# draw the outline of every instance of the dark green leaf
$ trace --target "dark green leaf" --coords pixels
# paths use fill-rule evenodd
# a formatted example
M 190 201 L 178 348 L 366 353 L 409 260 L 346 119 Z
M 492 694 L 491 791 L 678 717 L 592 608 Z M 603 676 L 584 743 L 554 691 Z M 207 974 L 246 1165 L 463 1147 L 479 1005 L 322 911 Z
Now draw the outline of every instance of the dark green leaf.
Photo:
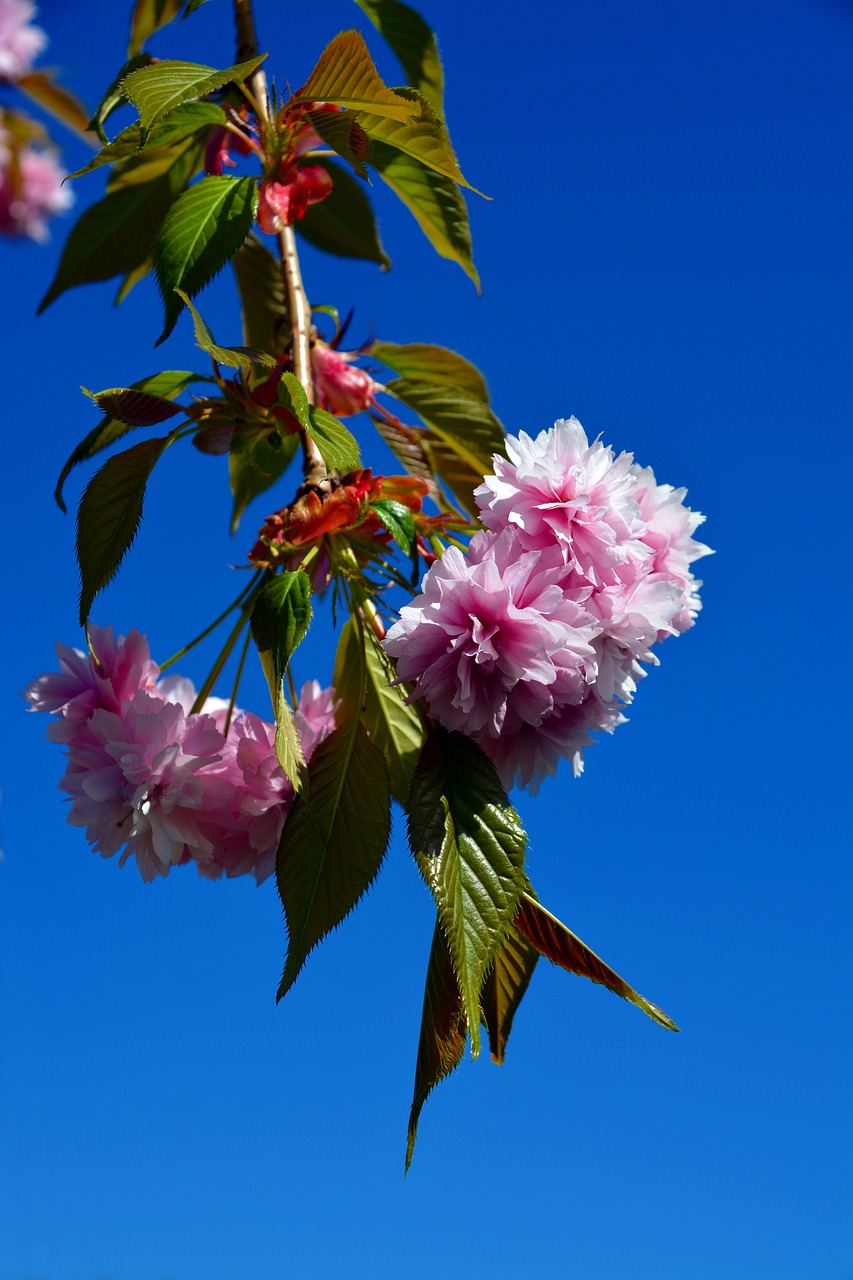
M 368 155 L 370 144 L 367 136 L 358 124 L 356 112 L 319 110 L 306 112 L 307 118 L 316 133 L 328 146 L 349 163 L 361 179 L 368 180 L 368 174 L 364 162 Z
M 60 508 L 66 510 L 62 494 L 64 483 L 73 468 L 109 446 L 131 430 L 133 426 L 108 414 L 87 435 L 74 450 L 66 462 L 59 477 L 54 496 Z M 165 371 L 140 380 L 132 385 L 134 390 L 169 399 L 179 395 L 191 382 L 207 380 L 200 375 L 185 371 Z
M 293 98 L 293 104 L 318 101 L 345 107 L 357 111 L 368 108 L 379 118 L 389 117 L 403 123 L 415 114 L 411 100 L 385 85 L 375 67 L 363 38 L 356 30 L 338 33 L 325 49 L 307 82 Z
M 440 919 L 448 941 L 469 1025 L 473 1057 L 479 1053 L 480 995 L 484 981 L 513 923 L 524 884 L 525 835 L 516 813 L 501 786 L 491 762 L 469 737 L 433 726 L 415 770 L 408 805 L 408 831 L 410 846 L 420 869 L 437 902 Z
M 132 72 L 124 77 L 122 87 L 127 96 L 138 109 L 143 133 L 147 132 L 156 121 L 181 104 L 199 98 L 228 83 L 245 83 L 265 58 L 264 54 L 223 70 L 218 70 L 202 64 L 165 60 Z
M 402 345 L 376 340 L 370 346 L 369 353 L 403 377 L 458 389 L 486 404 L 490 402 L 484 377 L 477 367 L 454 351 L 436 345 L 419 343 Z
M 443 71 L 434 35 L 428 25 L 418 13 L 400 0 L 356 0 L 356 2 L 379 30 L 401 63 L 408 83 L 426 97 L 439 114 L 443 115 Z
M 295 224 L 296 229 L 307 241 L 323 251 L 340 256 L 376 262 L 386 270 L 391 264 L 381 244 L 371 204 L 362 185 L 340 166 L 328 161 L 321 160 L 317 162 L 329 172 L 333 179 L 333 186 L 329 195 L 319 203 L 309 206 L 304 217 Z
M 417 1135 L 418 1123 L 423 1104 L 433 1088 L 457 1067 L 463 1057 L 467 1033 L 467 1026 L 463 1003 L 446 940 L 438 919 L 435 926 L 427 971 L 412 1104 L 410 1112 L 407 1137 L 406 1172 L 410 1167 Z
M 181 310 L 175 290 L 179 288 L 191 297 L 195 296 L 233 256 L 250 231 L 257 207 L 257 189 L 253 179 L 212 176 L 203 179 L 177 198 L 164 220 L 154 246 L 154 264 L 164 305 L 164 329 L 158 344 L 170 334 Z
M 295 375 L 289 372 L 284 372 L 281 377 L 277 393 L 279 402 L 293 414 L 302 428 L 310 432 L 310 405 L 304 388 Z
M 287 306 L 280 264 L 256 237 L 251 233 L 237 251 L 232 260 L 241 301 L 244 342 L 250 347 L 277 354 L 283 350 L 289 338 L 287 326 Z
M 277 857 L 277 880 L 288 928 L 288 951 L 277 999 L 288 992 L 313 947 L 344 919 L 376 877 L 386 849 L 390 831 L 390 796 L 387 770 L 381 751 L 371 742 L 357 717 L 339 727 L 315 749 L 309 765 L 307 793 L 297 799 L 285 827 Z
M 89 130 L 95 132 L 102 142 L 106 144 L 108 140 L 103 127 L 105 122 L 116 109 L 128 101 L 123 88 L 123 80 L 131 72 L 153 64 L 154 60 L 149 53 L 137 53 L 128 60 L 106 90 L 88 126 Z
M 211 127 L 226 120 L 225 113 L 217 104 L 206 102 L 194 102 L 185 104 L 170 114 L 168 118 L 154 125 L 144 144 L 150 148 L 173 144 L 198 134 L 206 135 Z M 107 144 L 86 166 L 70 174 L 70 178 L 79 177 L 105 164 L 116 163 L 138 154 L 144 145 L 139 123 L 135 122 L 122 131 L 112 142 Z
M 371 504 L 371 510 L 375 513 L 383 527 L 390 533 L 393 539 L 404 553 L 411 555 L 415 543 L 416 533 L 414 521 L 411 511 L 402 503 L 389 499 L 378 499 Z
M 185 19 L 206 0 L 136 0 L 132 17 L 130 42 L 128 52 L 130 56 L 138 52 L 150 36 L 180 15 Z
M 255 366 L 270 368 L 274 367 L 276 363 L 275 357 L 266 352 L 247 347 L 224 347 L 216 344 L 211 331 L 185 292 L 179 289 L 174 290 L 190 311 L 193 320 L 196 343 L 203 350 L 215 361 L 228 367 L 250 370 Z
M 323 410 L 311 405 L 308 433 L 315 442 L 329 471 L 336 471 L 343 476 L 361 466 L 357 441 L 340 420 Z
M 87 141 L 92 140 L 87 136 L 91 133 L 88 114 L 76 97 L 55 81 L 49 73 L 42 71 L 30 71 L 14 80 L 15 87 L 32 99 L 41 107 L 67 126 L 86 137 Z
M 293 459 L 299 447 L 299 439 L 297 435 L 282 436 L 274 432 L 260 437 L 244 437 L 240 432 L 229 453 L 229 476 L 233 502 L 231 525 L 232 535 L 237 531 L 242 514 L 247 506 L 254 498 L 267 490 L 279 479 Z
M 88 393 L 96 404 L 111 417 L 131 426 L 151 426 L 167 420 L 182 411 L 182 407 L 174 404 L 170 399 L 134 388 L 114 388 L 95 393 Z
M 494 965 L 486 978 L 481 996 L 481 1006 L 484 1024 L 488 1030 L 492 1060 L 499 1065 L 503 1064 L 506 1045 L 517 1009 L 526 991 L 540 955 L 514 926 L 509 931 L 503 946 L 496 956 Z
M 293 572 L 284 572 L 267 582 L 254 606 L 250 621 L 251 633 L 256 645 L 270 690 L 276 725 L 276 757 L 297 792 L 301 792 L 304 785 L 305 760 L 283 684 L 290 658 L 306 634 L 312 616 L 310 580 L 301 569 Z
M 135 537 L 142 514 L 146 483 L 152 469 L 170 442 L 171 436 L 141 442 L 128 450 L 111 458 L 93 477 L 82 496 L 77 516 L 77 556 L 81 574 L 80 623 L 86 626 L 94 597 L 111 580 Z
M 503 454 L 504 432 L 501 424 L 490 408 L 479 399 L 466 394 L 458 388 L 438 385 L 419 378 L 403 378 L 394 380 L 387 385 L 386 389 L 416 411 L 434 432 L 441 438 L 481 476 L 492 472 L 492 454 Z
M 661 1026 L 672 1031 L 679 1031 L 678 1027 L 663 1011 L 640 995 L 564 925 L 529 894 L 524 893 L 515 920 L 515 926 L 536 949 L 554 963 L 570 972 L 579 974 L 605 986 L 616 994 L 635 1005 Z

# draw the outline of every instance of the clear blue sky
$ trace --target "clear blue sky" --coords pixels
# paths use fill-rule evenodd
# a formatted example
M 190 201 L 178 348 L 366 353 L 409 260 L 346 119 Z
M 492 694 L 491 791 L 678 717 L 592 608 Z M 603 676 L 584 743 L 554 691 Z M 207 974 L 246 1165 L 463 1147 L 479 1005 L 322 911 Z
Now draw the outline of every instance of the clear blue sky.
M 536 432 L 567 414 L 689 493 L 717 555 L 700 563 L 705 610 L 691 634 L 665 645 L 623 728 L 589 753 L 582 781 L 565 771 L 520 805 L 539 894 L 575 931 L 684 1028 L 670 1036 L 605 991 L 541 964 L 516 1022 L 503 1069 L 470 1060 L 427 1102 L 411 1175 L 401 1176 L 432 907 L 397 825 L 385 868 L 371 896 L 316 955 L 284 1003 L 274 1006 L 285 935 L 273 884 L 200 882 L 190 871 L 145 887 L 133 868 L 99 860 L 63 818 L 60 756 L 16 692 L 54 662 L 54 639 L 79 644 L 72 524 L 51 502 L 57 470 L 95 418 L 78 388 L 123 385 L 163 367 L 193 367 L 187 321 L 154 353 L 160 306 L 148 281 L 114 312 L 111 283 L 73 292 L 33 319 L 65 234 L 58 224 L 49 247 L 1 243 L 6 596 L 0 952 L 4 1041 L 0 1073 L 0 1280 L 379 1280 L 554 1275 L 579 1280 L 850 1280 L 851 1136 L 850 518 L 853 6 L 840 0 L 576 0 L 532 6 L 427 0 L 446 62 L 448 121 L 466 176 L 495 199 L 470 203 L 482 298 L 454 265 L 438 260 L 384 188 L 375 193 L 392 272 L 304 253 L 310 299 L 357 309 L 352 336 L 443 342 L 481 365 L 506 426 Z M 228 563 L 241 560 L 270 503 L 260 500 L 230 543 L 224 463 L 189 451 L 160 464 L 140 538 L 121 576 L 96 606 L 96 619 L 146 631 L 160 659 L 177 649 L 233 590 Z M 122 61 L 127 5 L 52 2 L 40 6 L 52 62 L 91 105 Z M 259 34 L 279 83 L 299 84 L 336 30 L 364 23 L 354 5 L 257 2 Z M 229 5 L 217 0 L 152 44 L 153 52 L 225 65 L 232 59 Z M 237 341 L 231 282 L 225 276 L 201 297 L 217 338 Z M 331 676 L 330 629 L 314 626 L 298 674 Z M 266 715 L 266 691 L 255 675 L 242 700 Z M 101 194 L 96 174 L 74 186 L 81 204 Z M 388 82 L 400 80 L 392 58 L 369 36 Z M 66 135 L 69 168 L 83 163 L 83 148 Z M 207 666 L 194 656 L 182 669 L 199 681 Z

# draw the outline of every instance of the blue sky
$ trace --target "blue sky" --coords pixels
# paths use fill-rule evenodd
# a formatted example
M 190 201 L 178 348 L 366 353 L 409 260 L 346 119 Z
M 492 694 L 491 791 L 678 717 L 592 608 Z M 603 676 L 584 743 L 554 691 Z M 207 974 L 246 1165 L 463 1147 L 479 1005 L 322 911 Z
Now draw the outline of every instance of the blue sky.
M 604 990 L 541 965 L 515 1024 L 504 1068 L 469 1060 L 426 1103 L 412 1172 L 401 1175 L 431 917 L 430 900 L 406 851 L 400 814 L 380 881 L 353 917 L 319 949 L 283 1005 L 273 1003 L 285 935 L 273 884 L 203 883 L 188 872 L 145 887 L 132 868 L 99 860 L 63 818 L 60 756 L 16 692 L 54 662 L 54 640 L 79 644 L 72 522 L 51 503 L 58 468 L 95 419 L 79 388 L 124 385 L 162 367 L 191 368 L 194 348 L 186 320 L 155 353 L 160 304 L 146 281 L 114 312 L 111 284 L 76 290 L 33 319 L 65 235 L 59 223 L 49 246 L 0 243 L 3 290 L 6 598 L 0 953 L 5 1041 L 0 1072 L 0 1280 L 337 1280 L 554 1274 L 584 1280 L 840 1280 L 851 1277 L 851 889 L 849 771 L 851 308 L 851 160 L 853 8 L 840 0 L 544 3 L 534 9 L 435 0 L 420 7 L 437 29 L 446 66 L 448 123 L 466 176 L 494 199 L 469 201 L 482 297 L 454 265 L 437 260 L 404 209 L 374 192 L 392 271 L 303 254 L 310 299 L 356 309 L 352 337 L 442 342 L 482 367 L 506 427 L 535 432 L 570 414 L 689 495 L 717 556 L 701 563 L 705 609 L 692 633 L 665 645 L 623 728 L 590 752 L 582 781 L 565 772 L 518 805 L 530 837 L 530 871 L 542 899 L 636 987 L 677 1019 L 683 1034 L 670 1036 Z M 188 451 L 157 469 L 137 545 L 94 617 L 147 632 L 155 657 L 171 654 L 233 595 L 233 572 L 270 504 L 261 499 L 232 543 L 223 463 Z M 126 6 L 42 4 L 50 62 L 91 105 L 123 59 Z M 257 2 L 259 36 L 279 83 L 299 84 L 336 30 L 365 23 L 354 5 Z M 152 44 L 154 53 L 224 65 L 232 59 L 229 6 L 217 0 Z M 238 340 L 232 285 L 225 275 L 200 300 L 218 339 Z M 331 677 L 332 630 L 324 620 L 301 651 L 299 677 Z M 241 699 L 266 715 L 267 695 L 258 671 Z M 102 191 L 96 174 L 75 184 L 79 208 Z M 392 59 L 367 32 L 387 81 L 400 79 Z M 84 162 L 83 147 L 64 134 L 69 168 Z M 204 654 L 180 668 L 200 682 Z

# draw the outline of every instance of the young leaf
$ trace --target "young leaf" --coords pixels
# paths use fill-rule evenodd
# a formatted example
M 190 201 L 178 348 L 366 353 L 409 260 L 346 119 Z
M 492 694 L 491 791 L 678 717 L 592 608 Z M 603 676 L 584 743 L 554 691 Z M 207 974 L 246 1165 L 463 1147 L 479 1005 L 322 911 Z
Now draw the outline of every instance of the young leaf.
M 84 167 L 68 175 L 71 179 L 80 177 L 105 164 L 116 163 L 138 154 L 144 145 L 150 148 L 173 144 L 197 134 L 207 135 L 210 127 L 225 120 L 225 113 L 217 104 L 208 102 L 194 102 L 185 104 L 171 113 L 167 119 L 155 125 L 146 139 L 143 139 L 139 123 L 135 122 L 122 131 L 113 141 L 109 143 Z
M 529 944 L 522 934 L 513 926 L 509 931 L 503 946 L 496 956 L 494 964 L 485 981 L 481 995 L 481 1006 L 483 1021 L 488 1031 L 492 1061 L 499 1065 L 503 1064 L 506 1045 L 517 1009 L 527 989 L 539 957 L 537 950 Z
M 127 96 L 138 109 L 143 133 L 147 133 L 154 123 L 176 107 L 188 101 L 200 98 L 228 83 L 245 83 L 265 58 L 264 54 L 223 70 L 218 70 L 202 64 L 164 60 L 132 72 L 124 77 L 122 87 Z
M 526 892 L 522 896 L 514 925 L 536 949 L 554 963 L 570 972 L 579 974 L 605 986 L 616 994 L 635 1005 L 661 1026 L 672 1031 L 679 1031 L 678 1027 L 663 1011 L 640 995 L 531 895 Z
M 436 726 L 430 732 L 415 771 L 407 808 L 409 843 L 419 867 L 436 900 L 462 995 L 471 1037 L 472 1056 L 479 1054 L 479 1002 L 482 985 L 511 927 L 526 880 L 524 874 L 525 835 L 517 815 L 500 784 L 491 762 L 471 739 Z
M 186 18 L 206 0 L 136 0 L 131 23 L 131 35 L 128 53 L 130 57 L 139 51 L 152 34 L 178 17 Z
M 375 879 L 385 853 L 390 832 L 390 796 L 387 770 L 381 751 L 371 742 L 357 717 L 339 726 L 314 751 L 308 769 L 307 794 L 298 797 L 283 832 L 277 859 L 277 882 L 287 921 L 288 950 L 277 999 L 281 999 L 292 986 L 312 948 L 346 917 Z
M 85 137 L 89 142 L 91 133 L 88 114 L 75 96 L 53 80 L 50 74 L 42 71 L 30 71 L 15 80 L 15 86 L 61 122 Z
M 473 191 L 480 196 L 484 194 L 466 180 L 460 169 L 446 129 L 442 121 L 432 110 L 426 100 L 413 91 L 406 90 L 411 102 L 419 108 L 420 114 L 411 113 L 406 122 L 370 111 L 360 111 L 358 123 L 373 143 L 395 148 L 399 152 L 438 174 Z
M 152 469 L 170 442 L 171 436 L 144 441 L 110 459 L 94 476 L 85 490 L 78 509 L 77 526 L 77 555 L 81 578 L 80 607 L 79 613 L 81 625 L 86 626 L 93 600 L 99 591 L 111 580 L 135 537 L 142 514 L 146 483 Z
M 419 343 L 402 345 L 376 340 L 370 345 L 369 354 L 378 359 L 404 378 L 412 378 L 442 386 L 454 387 L 486 404 L 490 401 L 484 377 L 477 367 L 454 351 L 436 345 Z
M 291 656 L 306 634 L 311 619 L 310 580 L 302 570 L 283 573 L 271 579 L 264 587 L 252 611 L 250 627 L 270 690 L 276 725 L 275 745 L 278 762 L 298 793 L 303 790 L 305 779 L 305 760 L 291 710 L 284 691 L 283 681 Z
M 296 230 L 310 243 L 323 251 L 339 256 L 376 262 L 385 270 L 391 265 L 381 243 L 371 204 L 363 188 L 349 173 L 333 162 L 319 159 L 318 163 L 332 176 L 333 186 L 328 196 L 320 202 L 309 206 L 304 217 L 295 224 Z
M 394 541 L 406 555 L 411 555 L 415 544 L 416 532 L 412 513 L 404 504 L 390 499 L 378 499 L 371 504 L 371 510 L 375 513 L 383 527 L 390 533 Z
M 244 343 L 249 347 L 272 353 L 279 353 L 287 342 L 287 306 L 281 267 L 274 257 L 254 235 L 250 234 L 232 258 L 242 309 L 243 333 Z
M 482 477 L 492 471 L 492 454 L 504 452 L 504 428 L 490 408 L 479 399 L 468 395 L 458 388 L 438 385 L 419 378 L 401 378 L 387 384 L 386 389 L 417 412 L 433 431 L 441 438 Z
M 320 110 L 306 113 L 309 122 L 316 133 L 328 146 L 349 163 L 361 179 L 368 180 L 368 173 L 364 162 L 368 156 L 370 145 L 369 140 L 357 120 L 357 113 L 348 111 L 333 111 Z
M 358 468 L 361 464 L 357 441 L 341 421 L 331 414 L 312 405 L 309 412 L 308 432 L 317 445 L 329 472 L 336 471 L 342 476 Z
M 77 446 L 67 460 L 60 474 L 54 495 L 61 510 L 66 510 L 62 494 L 64 483 L 73 468 L 109 446 L 133 428 L 130 424 L 107 414 Z M 165 371 L 140 380 L 133 384 L 132 390 L 170 399 L 178 395 L 192 382 L 207 380 L 201 375 L 185 371 Z
M 426 97 L 439 114 L 443 116 L 443 72 L 434 34 L 422 17 L 414 10 L 399 0 L 355 0 L 384 37 L 402 65 L 408 83 Z
M 338 33 L 325 49 L 307 82 L 292 100 L 293 105 L 304 102 L 323 102 L 359 111 L 369 108 L 378 118 L 389 118 L 402 122 L 407 121 L 415 114 L 410 100 L 385 85 L 378 73 L 362 36 L 355 30 Z
M 216 344 L 211 331 L 185 292 L 179 288 L 174 291 L 189 309 L 193 320 L 196 343 L 203 350 L 217 363 L 230 367 L 249 370 L 256 366 L 271 368 L 276 364 L 275 357 L 266 352 L 249 347 L 224 347 Z
M 299 439 L 297 435 L 282 436 L 275 432 L 270 434 L 245 440 L 239 432 L 229 453 L 229 477 L 233 503 L 230 534 L 236 533 L 243 511 L 254 498 L 267 490 L 279 479 L 293 459 L 299 447 Z
M 151 426 L 167 420 L 180 412 L 182 407 L 174 404 L 170 399 L 135 388 L 115 388 L 89 394 L 96 404 L 111 417 L 131 426 Z
M 164 329 L 158 341 L 158 345 L 171 333 L 181 309 L 175 290 L 179 288 L 194 297 L 221 269 L 243 242 L 251 229 L 257 207 L 258 195 L 254 180 L 249 177 L 238 179 L 212 175 L 203 179 L 178 197 L 166 215 L 154 245 L 154 264 L 164 305 Z
M 303 429 L 310 431 L 310 406 L 305 390 L 295 375 L 289 372 L 284 372 L 281 377 L 277 391 L 278 398 L 281 404 L 291 411 Z
M 413 1099 L 409 1117 L 405 1168 L 408 1173 L 414 1151 L 420 1114 L 424 1103 L 432 1089 L 458 1066 L 463 1057 L 467 1033 L 467 1026 L 463 1003 L 446 940 L 438 919 L 434 931 L 426 978 L 423 1009 L 416 1065 Z

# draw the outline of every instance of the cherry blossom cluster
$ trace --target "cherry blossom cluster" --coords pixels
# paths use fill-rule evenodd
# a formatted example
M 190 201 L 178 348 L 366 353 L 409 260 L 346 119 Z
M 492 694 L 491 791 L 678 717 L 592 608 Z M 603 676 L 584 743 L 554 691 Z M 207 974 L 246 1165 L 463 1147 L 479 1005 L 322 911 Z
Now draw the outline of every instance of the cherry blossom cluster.
M 41 29 L 30 24 L 36 12 L 35 6 L 26 0 L 0 0 L 0 79 L 17 80 L 29 70 L 33 61 L 47 44 L 47 37 Z
M 611 731 L 625 719 L 621 708 L 631 702 L 645 665 L 658 663 L 652 645 L 691 626 L 701 605 L 691 563 L 711 551 L 692 536 L 704 517 L 684 506 L 685 490 L 657 484 L 653 472 L 635 465 L 631 454 L 615 454 L 598 439 L 591 444 L 578 421 L 572 417 L 535 436 L 506 437 L 507 458 L 493 457 L 495 472 L 474 492 L 485 529 L 473 538 L 467 554 L 451 546 L 425 576 L 419 596 L 403 609 L 384 642 L 400 679 L 411 683 L 435 719 L 474 738 L 492 759 L 504 786 L 520 785 L 535 793 L 542 779 L 554 773 L 561 758 L 569 759 L 577 776 L 583 769 L 583 748 L 592 744 L 591 731 Z
M 65 174 L 51 150 L 32 146 L 13 147 L 6 132 L 0 126 L 0 234 L 11 236 L 25 236 L 37 241 L 44 241 L 48 236 L 47 218 L 67 210 L 73 202 L 73 195 L 68 188 L 62 185 Z
M 68 764 L 60 786 L 72 799 L 67 822 L 86 829 L 87 839 L 102 857 L 111 857 L 123 849 L 120 864 L 134 856 L 144 880 L 149 881 L 182 863 L 195 862 L 199 874 L 211 878 L 252 873 L 259 882 L 272 873 L 283 824 L 295 800 L 293 789 L 277 762 L 274 749 L 275 727 L 251 713 L 236 712 L 227 725 L 228 703 L 208 698 L 199 714 L 191 711 L 197 695 L 190 681 L 176 676 L 161 677 L 144 637 L 134 631 L 116 641 L 112 629 L 89 628 L 94 656 L 57 644 L 60 670 L 34 680 L 24 694 L 33 709 L 56 715 L 47 737 L 66 746 Z M 335 693 L 312 681 L 303 686 L 295 718 L 306 760 L 335 726 Z

